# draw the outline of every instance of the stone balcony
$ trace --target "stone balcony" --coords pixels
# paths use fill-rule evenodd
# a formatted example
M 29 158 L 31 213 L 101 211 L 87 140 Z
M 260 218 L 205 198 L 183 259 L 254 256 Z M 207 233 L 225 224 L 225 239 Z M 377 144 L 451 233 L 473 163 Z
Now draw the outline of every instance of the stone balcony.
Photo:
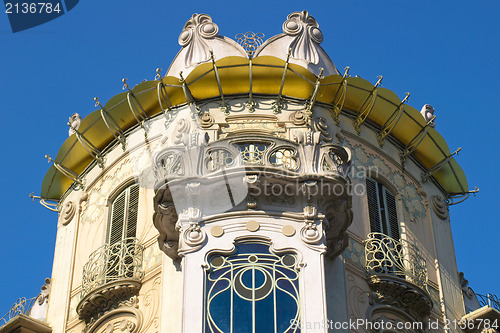
M 84 266 L 83 271 L 81 300 L 78 305 L 76 310 L 80 318 L 87 322 L 92 318 L 116 306 L 121 302 L 126 301 L 132 297 L 137 295 L 142 284 L 143 271 L 142 266 L 144 248 L 136 238 L 127 238 L 114 244 L 105 244 L 90 254 L 89 260 Z
M 406 240 L 397 240 L 381 233 L 370 233 L 364 242 L 365 248 L 365 270 L 367 277 L 368 283 L 373 292 L 372 296 L 376 298 L 378 303 L 391 304 L 396 304 L 405 309 L 417 318 L 421 319 L 429 314 L 432 307 L 432 302 L 427 289 L 428 279 L 427 264 L 420 251 L 416 245 Z
M 155 177 L 157 181 L 155 188 L 155 225 L 160 232 L 159 243 L 162 250 L 174 259 L 179 259 L 179 235 L 184 225 L 199 234 L 200 222 L 205 221 L 228 212 L 235 214 L 251 211 L 268 215 L 279 216 L 284 213 L 302 214 L 304 220 L 310 219 L 308 212 L 318 212 L 323 219 L 328 257 L 334 257 L 343 251 L 348 243 L 345 231 L 352 222 L 351 197 L 349 190 L 350 181 L 347 175 L 350 161 L 350 154 L 343 146 L 320 141 L 321 133 L 307 130 L 295 131 L 293 141 L 270 135 L 264 136 L 250 131 L 210 142 L 208 135 L 197 132 L 192 132 L 179 139 L 177 145 L 164 148 L 155 155 Z M 280 205 L 268 203 L 270 199 L 279 201 Z

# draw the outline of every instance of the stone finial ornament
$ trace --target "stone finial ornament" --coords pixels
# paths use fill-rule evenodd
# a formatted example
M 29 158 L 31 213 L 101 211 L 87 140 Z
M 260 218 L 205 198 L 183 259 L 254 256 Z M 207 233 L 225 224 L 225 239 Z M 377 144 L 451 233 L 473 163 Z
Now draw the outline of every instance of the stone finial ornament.
M 70 127 L 68 134 L 68 136 L 70 136 L 75 133 L 78 129 L 81 123 L 82 119 L 80 115 L 78 113 L 74 113 L 69 119 L 68 124 Z
M 427 104 L 425 104 L 422 108 L 420 112 L 424 118 L 427 123 L 431 120 L 434 115 L 434 109 L 431 105 Z M 434 128 L 435 126 L 435 121 L 431 121 L 433 122 L 429 125 Z
M 316 20 L 306 11 L 296 12 L 289 14 L 283 25 L 283 32 L 287 35 L 291 36 L 294 38 L 290 45 L 291 53 L 291 58 L 302 59 L 316 65 L 319 63 L 319 55 L 315 44 L 320 44 L 323 40 L 323 35 Z
M 217 25 L 212 22 L 212 18 L 206 14 L 197 14 L 195 13 L 186 23 L 178 39 L 180 45 L 187 48 L 187 52 L 185 56 L 185 66 L 189 67 L 208 60 L 210 59 L 210 46 L 206 43 L 205 39 L 211 39 L 217 36 L 219 30 Z

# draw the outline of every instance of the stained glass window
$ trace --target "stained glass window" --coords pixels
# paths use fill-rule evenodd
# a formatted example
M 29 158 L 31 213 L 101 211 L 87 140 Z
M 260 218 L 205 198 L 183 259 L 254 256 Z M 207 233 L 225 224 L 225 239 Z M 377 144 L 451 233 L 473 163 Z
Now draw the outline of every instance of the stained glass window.
M 237 245 L 235 252 L 228 256 L 217 254 L 210 256 L 206 284 L 206 332 L 248 333 L 263 332 L 288 333 L 300 331 L 299 273 L 297 269 L 297 257 L 294 253 L 276 254 L 270 251 L 269 245 L 255 242 L 247 242 Z

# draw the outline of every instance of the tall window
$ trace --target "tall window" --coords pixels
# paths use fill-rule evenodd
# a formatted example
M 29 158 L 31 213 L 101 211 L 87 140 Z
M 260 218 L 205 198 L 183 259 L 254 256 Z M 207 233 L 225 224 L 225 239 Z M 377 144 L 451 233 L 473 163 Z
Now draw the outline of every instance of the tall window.
M 367 195 L 369 211 L 370 225 L 371 232 L 376 233 L 381 233 L 390 237 L 396 240 L 400 239 L 399 224 L 397 214 L 395 197 L 385 186 L 370 178 L 366 178 L 366 183 Z
M 285 332 L 300 332 L 299 272 L 296 268 L 297 262 L 297 256 L 292 253 L 278 255 L 271 252 L 268 244 L 252 242 L 238 244 L 234 254 L 227 256 L 216 254 L 209 257 L 209 268 L 206 281 L 206 332 L 239 332 L 243 333 L 268 332 L 280 333 Z
M 108 239 L 108 244 L 111 245 L 120 242 L 125 239 L 135 237 L 136 235 L 138 212 L 139 184 L 133 184 L 122 191 L 112 202 L 111 221 L 109 228 Z
M 112 201 L 111 219 L 109 228 L 108 239 L 107 271 L 106 276 L 107 280 L 113 280 L 114 278 L 133 277 L 134 273 L 137 269 L 137 263 L 133 260 L 136 258 L 137 244 L 135 239 L 136 235 L 138 214 L 139 184 L 132 184 L 125 189 Z

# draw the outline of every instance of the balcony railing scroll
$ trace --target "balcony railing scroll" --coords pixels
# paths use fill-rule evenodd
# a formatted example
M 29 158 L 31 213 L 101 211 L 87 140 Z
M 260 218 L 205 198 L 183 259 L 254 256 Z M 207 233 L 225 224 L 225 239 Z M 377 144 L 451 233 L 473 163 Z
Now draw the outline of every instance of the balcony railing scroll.
M 500 301 L 498 297 L 496 295 L 488 293 L 487 295 L 477 294 L 476 295 L 478 300 L 482 307 L 483 306 L 488 306 L 500 311 Z
M 428 275 L 426 261 L 423 257 L 419 249 L 413 244 L 405 240 L 397 240 L 381 233 L 370 233 L 364 242 L 365 248 L 365 270 L 370 275 L 374 275 L 387 274 L 396 276 L 402 278 L 427 291 Z
M 20 315 L 20 314 L 29 315 L 32 308 L 36 301 L 38 297 L 39 296 L 27 299 L 24 297 L 18 299 L 12 306 L 9 312 L 4 315 L 4 316 L 0 318 L 0 326 L 4 325 L 5 324 L 12 319 Z
M 88 262 L 84 265 L 83 272 L 81 297 L 83 298 L 94 290 L 106 284 L 116 281 L 127 279 L 140 280 L 143 276 L 142 264 L 144 247 L 139 242 L 137 238 L 126 238 L 119 242 L 112 244 L 106 244 L 90 254 Z

